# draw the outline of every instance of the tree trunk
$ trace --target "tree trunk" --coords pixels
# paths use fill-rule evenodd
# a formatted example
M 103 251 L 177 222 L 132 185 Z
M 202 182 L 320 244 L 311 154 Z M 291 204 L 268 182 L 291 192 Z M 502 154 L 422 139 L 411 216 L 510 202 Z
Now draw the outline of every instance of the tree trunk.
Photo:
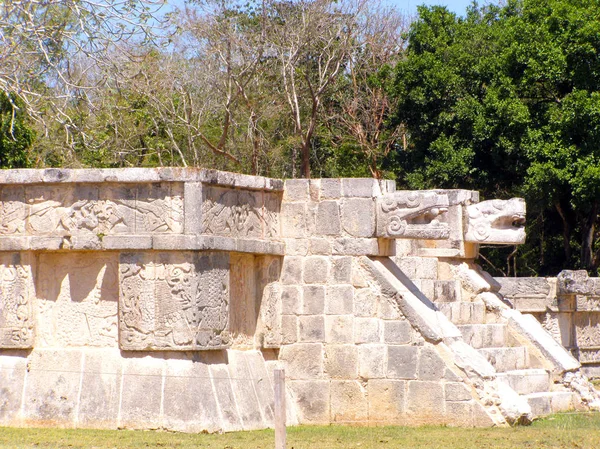
M 561 218 L 563 226 L 563 248 L 565 256 L 567 263 L 570 261 L 572 252 L 571 253 L 570 238 L 570 226 L 560 203 L 560 202 L 555 203 L 555 207 Z
M 594 202 L 590 212 L 583 223 L 582 230 L 581 259 L 582 267 L 588 270 L 594 269 L 593 252 L 593 248 L 595 229 L 595 225 L 598 213 L 598 203 Z

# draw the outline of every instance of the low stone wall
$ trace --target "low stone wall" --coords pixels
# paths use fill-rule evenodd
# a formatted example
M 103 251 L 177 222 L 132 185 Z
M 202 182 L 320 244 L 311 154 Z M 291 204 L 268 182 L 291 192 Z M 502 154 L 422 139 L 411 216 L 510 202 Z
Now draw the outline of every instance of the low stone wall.
M 495 278 L 502 286 L 500 293 L 520 311 L 534 315 L 549 333 L 581 362 L 584 371 L 589 377 L 600 378 L 600 278 L 589 278 L 586 271 L 574 271 L 564 270 L 555 278 Z
M 0 170 L 0 425 L 45 425 L 70 427 L 155 428 L 189 431 L 227 431 L 273 426 L 273 368 L 286 369 L 288 423 L 433 424 L 488 426 L 531 421 L 534 402 L 537 415 L 570 408 L 584 399 L 568 385 L 579 384 L 578 363 L 540 328 L 529 334 L 521 331 L 526 321 L 518 311 L 504 309 L 491 279 L 473 264 L 480 243 L 521 243 L 524 229 L 513 225 L 526 212 L 523 200 L 478 202 L 478 193 L 464 190 L 396 191 L 394 182 L 360 179 L 275 180 L 207 170 L 166 168 L 113 170 Z M 514 364 L 528 374 L 506 373 Z M 585 393 L 588 405 L 597 399 L 593 393 Z M 536 367 L 537 384 L 528 377 Z M 486 354 L 494 354 L 496 367 Z

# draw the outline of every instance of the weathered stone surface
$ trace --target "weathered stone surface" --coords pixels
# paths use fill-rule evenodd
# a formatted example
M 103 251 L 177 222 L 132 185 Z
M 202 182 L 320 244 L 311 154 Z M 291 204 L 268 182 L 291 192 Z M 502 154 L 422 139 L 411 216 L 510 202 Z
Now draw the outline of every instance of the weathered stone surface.
M 522 244 L 525 240 L 525 201 L 520 198 L 514 198 L 510 200 L 493 200 L 485 201 L 467 206 L 467 228 L 465 234 L 465 241 L 470 242 L 493 244 Z
M 325 343 L 335 343 L 339 344 L 344 343 L 353 343 L 354 339 L 354 329 L 353 327 L 354 319 L 352 315 L 329 315 L 325 317 Z
M 412 328 L 409 322 L 405 321 L 393 320 L 395 321 L 387 321 L 383 322 L 383 338 L 385 343 L 390 344 L 409 344 L 412 339 Z
M 447 195 L 431 191 L 398 191 L 381 196 L 377 200 L 377 236 L 389 238 L 434 239 L 447 239 L 450 234 L 448 224 L 437 220 L 438 216 L 448 211 L 449 204 Z
M 368 394 L 369 419 L 371 422 L 390 423 L 394 423 L 399 424 L 405 421 L 404 412 L 405 414 L 406 381 L 400 380 L 374 379 L 369 379 L 367 388 Z
M 445 399 L 442 385 L 438 382 L 418 381 L 414 380 L 408 382 L 407 395 L 407 412 L 414 415 L 414 420 L 418 422 L 434 422 L 437 420 L 442 420 L 445 413 Z
M 567 295 L 571 295 L 576 294 L 592 296 L 600 296 L 600 281 L 596 278 L 589 278 L 587 271 L 583 270 L 572 271 L 570 270 L 562 270 L 557 277 L 557 286 L 558 294 Z
M 311 255 L 332 255 L 332 245 L 330 241 L 324 238 L 311 238 L 310 241 L 310 251 L 309 249 Z
M 472 395 L 471 390 L 463 383 L 453 382 L 449 382 L 445 384 L 445 397 L 446 401 L 468 401 L 472 399 Z
M 373 238 L 338 238 L 334 240 L 332 253 L 335 255 L 352 255 L 356 256 L 363 255 L 377 255 L 380 253 L 378 240 Z
M 307 201 L 309 198 L 309 179 L 289 179 L 285 181 L 284 194 L 284 200 L 289 202 L 298 201 Z
M 323 373 L 323 347 L 321 343 L 303 343 L 282 347 L 280 351 L 280 360 L 285 362 L 286 372 L 286 377 L 293 379 L 317 379 L 321 377 Z
M 368 404 L 366 390 L 359 381 L 339 380 L 335 380 L 331 382 L 330 394 L 331 396 L 331 421 L 334 422 L 352 424 L 359 422 L 365 422 L 368 417 Z
M 298 409 L 301 418 L 301 422 L 309 424 L 324 424 L 330 422 L 330 382 L 327 380 L 309 380 L 303 381 L 293 380 L 288 383 L 290 389 L 292 390 Z
M 375 206 L 372 199 L 354 198 L 343 199 L 341 206 L 342 227 L 346 233 L 353 237 L 364 238 L 374 237 L 375 231 Z
M 388 346 L 387 378 L 406 379 L 416 379 L 418 354 L 418 347 L 414 346 Z
M 230 375 L 232 388 L 243 426 L 244 430 L 251 430 L 263 428 L 266 423 L 259 404 L 255 386 L 259 379 L 252 376 L 246 358 L 246 351 L 240 351 L 230 350 L 228 353 L 228 367 Z M 268 378 L 263 381 L 269 383 Z
M 78 350 L 52 349 L 54 350 L 38 350 L 33 352 L 28 363 L 28 369 L 27 382 L 24 390 L 22 412 L 24 420 L 34 420 L 47 425 L 55 425 L 62 422 L 71 422 L 75 421 L 81 375 L 82 351 Z
M 320 186 L 320 199 L 337 199 L 341 197 L 341 179 L 321 179 Z
M 363 289 L 356 290 L 354 296 L 354 312 L 355 316 L 362 317 L 371 317 L 376 315 L 378 307 L 378 298 L 376 294 L 371 289 L 367 288 L 361 288 Z
M 330 345 L 325 345 L 325 357 L 324 366 L 325 372 L 330 378 L 355 379 L 358 374 L 358 347 L 354 345 Z
M 219 408 L 219 413 L 224 431 L 232 431 L 245 429 L 242 422 L 236 399 L 234 393 L 232 383 L 227 366 L 223 363 L 218 364 L 214 363 L 209 363 L 209 369 L 214 389 L 215 398 Z
M 500 294 L 506 297 L 541 297 L 545 298 L 551 293 L 551 285 L 549 279 L 541 277 L 524 277 L 516 278 L 504 277 L 494 278 L 501 286 Z
M 281 206 L 281 222 L 282 236 L 290 238 L 302 238 L 307 236 L 307 212 L 305 203 L 288 203 L 284 202 Z
M 419 380 L 428 381 L 439 381 L 444 377 L 445 369 L 445 363 L 432 346 L 426 346 L 420 349 L 418 364 L 417 376 Z
M 380 343 L 380 320 L 376 318 L 363 318 L 357 317 L 354 321 L 354 337 L 355 343 L 359 344 L 366 343 Z
M 320 342 L 324 341 L 325 337 L 324 317 L 321 315 L 317 316 L 313 315 L 303 316 L 298 317 L 298 339 L 302 342 Z
M 353 313 L 354 299 L 353 295 L 354 291 L 353 287 L 349 285 L 330 285 L 326 287 L 325 304 L 325 313 L 327 314 L 336 315 L 351 314 Z
M 301 314 L 308 315 L 315 315 L 324 313 L 325 301 L 325 292 L 326 287 L 318 285 L 305 285 L 303 288 L 303 299 L 301 311 Z
M 585 348 L 588 347 L 600 347 L 600 313 L 575 313 L 573 316 L 573 323 L 575 331 L 575 340 L 576 346 Z
M 0 425 L 8 425 L 18 420 L 18 415 L 21 408 L 21 403 L 27 367 L 27 359 L 20 351 L 13 353 L 14 352 L 3 351 L 0 361 L 0 374 L 2 381 L 0 385 Z
M 123 253 L 120 257 L 120 273 L 119 344 L 122 349 L 133 350 L 151 350 L 164 349 L 183 350 L 224 348 L 230 344 L 229 323 L 229 254 L 207 252 L 199 253 L 178 253 Z
M 334 283 L 343 284 L 350 284 L 352 281 L 352 257 L 334 257 L 332 260 L 332 277 Z
M 318 204 L 316 216 L 316 233 L 320 235 L 339 235 L 341 231 L 340 216 L 339 206 L 337 201 L 323 201 Z
M 330 264 L 328 258 L 321 256 L 310 256 L 305 259 L 303 279 L 305 283 L 312 284 L 323 284 L 327 282 L 329 276 Z
M 96 427 L 113 428 L 118 418 L 120 404 L 121 386 L 123 379 L 123 360 L 119 351 L 115 348 L 104 348 L 93 351 L 87 351 L 83 353 L 84 360 L 82 365 L 83 369 L 81 381 L 81 390 L 78 409 L 77 424 L 85 427 L 90 426 Z
M 154 358 L 150 356 L 141 358 L 133 358 L 125 360 L 123 364 L 123 372 L 121 405 L 119 426 L 130 428 L 149 428 L 154 429 L 160 427 L 160 412 L 163 395 L 162 390 L 164 362 L 163 358 Z
M 380 189 L 377 180 L 370 178 L 344 178 L 341 180 L 342 186 L 342 195 L 345 197 L 360 197 L 369 198 L 378 196 L 380 193 Z
M 386 345 L 378 344 L 366 344 L 358 346 L 358 351 L 359 377 L 365 379 L 373 379 L 386 377 L 386 361 L 387 349 Z
M 41 347 L 66 347 L 80 346 L 115 347 L 117 342 L 118 267 L 116 253 L 52 253 L 40 253 L 36 287 L 39 318 L 36 333 L 36 344 Z
M 283 284 L 302 284 L 303 264 L 303 258 L 299 256 L 286 256 L 283 260 L 282 274 L 281 279 Z
M 406 276 L 413 280 L 418 279 L 427 279 L 438 280 L 438 262 L 436 258 L 418 257 L 399 257 L 395 258 L 400 268 Z
M 299 286 L 282 286 L 282 314 L 299 314 L 301 310 L 302 302 L 302 291 Z
M 0 348 L 33 348 L 34 332 L 34 320 L 32 303 L 33 291 L 31 266 L 25 254 L 8 252 L 10 253 L 0 253 Z

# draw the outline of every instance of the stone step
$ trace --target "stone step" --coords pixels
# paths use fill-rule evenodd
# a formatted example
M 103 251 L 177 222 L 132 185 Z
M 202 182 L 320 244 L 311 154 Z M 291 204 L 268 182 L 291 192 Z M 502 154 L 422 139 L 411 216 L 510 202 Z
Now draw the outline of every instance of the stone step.
M 517 370 L 521 370 L 529 368 L 529 355 L 526 347 L 521 346 L 519 347 L 506 347 L 484 348 L 479 349 L 479 352 L 484 355 L 489 362 L 494 366 L 497 372 L 505 372 Z
M 498 348 L 506 346 L 506 342 L 507 328 L 506 324 L 499 323 L 497 324 L 465 324 L 457 326 L 462 334 L 464 341 L 476 349 L 485 348 Z
M 540 417 L 548 415 L 552 413 L 571 410 L 574 408 L 575 401 L 574 394 L 568 391 L 559 391 L 555 392 L 540 392 L 528 394 L 524 396 L 529 404 L 535 417 Z
M 549 373 L 543 369 L 524 369 L 522 370 L 516 370 L 498 373 L 497 377 L 498 381 L 505 383 L 518 393 L 524 395 L 542 392 L 549 392 L 551 387 Z
M 452 322 L 457 325 L 466 324 L 481 324 L 485 322 L 486 312 L 484 303 L 474 302 L 461 302 L 439 303 L 435 304 L 441 312 Z

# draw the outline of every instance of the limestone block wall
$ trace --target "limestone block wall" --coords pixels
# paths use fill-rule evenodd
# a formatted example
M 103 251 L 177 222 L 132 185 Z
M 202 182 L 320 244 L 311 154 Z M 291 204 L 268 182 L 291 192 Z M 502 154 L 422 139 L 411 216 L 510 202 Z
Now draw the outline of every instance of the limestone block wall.
M 472 320 L 484 313 L 484 295 L 494 296 L 487 278 L 471 266 L 480 242 L 518 241 L 522 233 L 504 222 L 525 214 L 521 201 L 478 202 L 477 192 L 458 190 L 396 192 L 394 182 L 361 179 L 275 180 L 207 170 L 165 168 L 114 170 L 10 170 L 0 172 L 0 425 L 46 425 L 72 427 L 155 428 L 189 431 L 222 431 L 264 428 L 273 425 L 273 368 L 284 367 L 287 379 L 288 423 L 437 424 L 488 426 L 531 420 L 531 408 L 511 387 L 498 383 L 495 368 L 464 339 L 459 329 L 432 302 L 449 304 L 451 315 L 465 313 Z M 561 373 L 577 366 L 563 365 Z
M 500 291 L 518 310 L 529 313 L 535 316 L 549 333 L 578 359 L 583 367 L 583 371 L 590 377 L 600 377 L 600 281 L 596 278 L 589 278 L 586 271 L 572 271 L 564 270 L 555 278 L 495 278 L 502 286 Z
M 256 337 L 270 339 L 275 303 L 270 284 L 279 279 L 283 249 L 279 217 L 283 185 L 281 181 L 203 170 L 12 170 L 0 172 L 0 425 L 49 425 L 53 426 L 159 428 L 188 431 L 222 431 L 271 427 L 273 402 L 272 371 L 278 364 L 276 354 L 254 343 Z M 289 422 L 296 423 L 295 410 L 290 407 Z

